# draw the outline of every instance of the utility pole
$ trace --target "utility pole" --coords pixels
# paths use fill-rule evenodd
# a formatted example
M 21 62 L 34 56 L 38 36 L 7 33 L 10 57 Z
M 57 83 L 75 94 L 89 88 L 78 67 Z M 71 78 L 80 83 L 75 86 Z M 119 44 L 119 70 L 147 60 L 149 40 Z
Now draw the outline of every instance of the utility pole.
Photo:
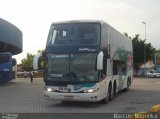
M 144 69 L 145 69 L 146 57 L 146 45 L 144 44 L 145 45 L 144 48 Z M 145 42 L 146 40 L 146 22 L 142 22 L 145 26 Z

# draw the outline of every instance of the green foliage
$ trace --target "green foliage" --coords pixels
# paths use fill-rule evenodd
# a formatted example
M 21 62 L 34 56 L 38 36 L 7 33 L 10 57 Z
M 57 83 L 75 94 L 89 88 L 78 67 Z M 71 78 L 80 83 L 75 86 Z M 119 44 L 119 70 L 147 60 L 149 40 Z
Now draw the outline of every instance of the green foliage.
M 145 58 L 146 63 L 147 61 L 152 60 L 152 57 L 156 50 L 151 44 L 152 43 L 146 43 L 145 40 L 143 40 L 139 38 L 139 34 L 136 34 L 133 38 L 127 35 L 129 34 L 125 33 L 123 34 L 130 39 L 131 41 L 132 39 L 133 49 L 133 55 L 134 67 L 136 70 L 137 71 L 139 69 L 140 65 L 144 63 L 144 56 Z
M 33 70 L 33 57 L 35 56 L 29 53 L 27 53 L 27 57 L 21 60 L 22 65 L 22 69 L 25 71 L 29 71 Z
M 144 62 L 144 58 L 145 54 L 144 55 L 145 51 L 145 41 L 140 39 L 139 36 L 140 35 L 136 35 L 134 36 L 136 37 L 132 38 L 133 50 L 134 63 L 138 64 L 137 63 L 139 64 Z
M 152 60 L 152 58 L 154 54 L 156 51 L 156 49 L 150 44 L 152 43 L 147 43 L 146 46 L 146 59 L 147 61 Z
M 43 70 L 44 66 L 44 56 L 45 50 L 39 50 L 38 52 L 42 54 L 43 55 L 39 58 L 38 63 L 38 68 L 39 70 Z
M 160 49 L 159 49 L 155 51 L 157 52 L 155 53 L 160 53 Z
M 133 39 L 129 36 L 128 35 L 125 31 L 124 34 L 124 36 L 128 37 L 131 41 Z

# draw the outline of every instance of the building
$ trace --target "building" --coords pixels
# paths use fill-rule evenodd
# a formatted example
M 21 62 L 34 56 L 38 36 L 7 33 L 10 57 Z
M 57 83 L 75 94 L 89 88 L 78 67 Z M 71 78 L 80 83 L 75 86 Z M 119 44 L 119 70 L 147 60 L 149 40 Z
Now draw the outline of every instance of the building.
M 4 20 L 0 18 L 0 53 L 3 52 L 9 52 L 13 54 L 11 55 L 15 55 L 21 53 L 23 48 L 21 47 L 23 46 L 22 43 L 22 32 L 15 26 L 7 21 Z

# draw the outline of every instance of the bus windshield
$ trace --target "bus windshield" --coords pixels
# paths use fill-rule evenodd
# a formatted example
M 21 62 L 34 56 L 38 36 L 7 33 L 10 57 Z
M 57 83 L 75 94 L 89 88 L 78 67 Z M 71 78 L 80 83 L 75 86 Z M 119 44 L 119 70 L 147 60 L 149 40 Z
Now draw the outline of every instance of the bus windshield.
M 55 81 L 69 82 L 73 83 L 80 82 L 94 82 L 98 80 L 98 72 L 96 69 L 96 59 L 97 55 L 95 54 L 78 54 L 62 55 L 48 54 L 47 57 L 47 79 Z
M 8 63 L 10 59 L 10 55 L 8 54 L 0 54 L 0 64 L 7 63 Z
M 53 46 L 51 45 L 58 46 L 56 45 L 61 46 L 84 46 L 82 45 L 93 46 L 98 45 L 100 41 L 100 24 L 96 23 L 67 23 L 65 24 L 55 24 L 55 25 L 51 27 L 48 37 L 47 44 L 47 46 Z

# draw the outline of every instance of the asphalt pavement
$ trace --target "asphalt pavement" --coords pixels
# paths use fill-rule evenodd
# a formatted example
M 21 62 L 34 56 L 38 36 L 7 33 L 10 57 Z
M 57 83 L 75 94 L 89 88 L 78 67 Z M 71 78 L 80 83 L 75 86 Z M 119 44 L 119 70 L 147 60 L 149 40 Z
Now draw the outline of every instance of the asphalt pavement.
M 66 113 L 119 113 L 135 113 L 149 110 L 151 106 L 158 104 L 160 104 L 160 79 L 158 78 L 134 78 L 134 81 L 128 92 L 120 92 L 116 95 L 114 99 L 107 104 L 103 104 L 88 102 L 65 102 L 50 100 L 45 100 L 43 93 L 43 91 L 44 83 L 42 78 L 35 78 L 33 82 L 34 83 L 30 83 L 30 79 L 28 78 L 21 78 L 14 80 L 4 84 L 0 84 L 0 113 Z

